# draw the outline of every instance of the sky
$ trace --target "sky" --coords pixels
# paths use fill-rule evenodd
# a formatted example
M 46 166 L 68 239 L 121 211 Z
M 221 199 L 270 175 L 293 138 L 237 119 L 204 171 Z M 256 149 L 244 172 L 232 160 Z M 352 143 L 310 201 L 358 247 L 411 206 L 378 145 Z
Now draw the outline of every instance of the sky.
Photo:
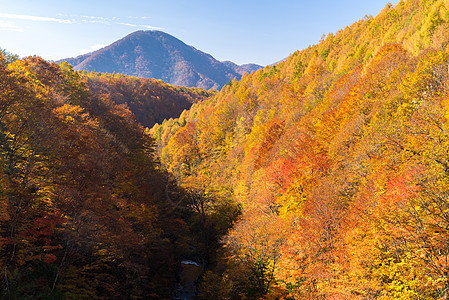
M 384 0 L 228 0 L 224 1 L 204 0 L 108 0 L 0 0 L 0 48 L 21 56 L 37 55 L 49 60 L 55 60 L 72 57 L 97 50 L 114 42 L 137 30 L 161 30 L 204 52 L 208 53 L 220 61 L 229 60 L 239 64 L 252 63 L 267 65 L 281 60 L 297 50 L 303 49 L 318 42 L 323 34 L 333 33 L 348 26 L 367 15 L 376 16 L 389 1 Z M 390 1 L 395 6 L 398 1 Z

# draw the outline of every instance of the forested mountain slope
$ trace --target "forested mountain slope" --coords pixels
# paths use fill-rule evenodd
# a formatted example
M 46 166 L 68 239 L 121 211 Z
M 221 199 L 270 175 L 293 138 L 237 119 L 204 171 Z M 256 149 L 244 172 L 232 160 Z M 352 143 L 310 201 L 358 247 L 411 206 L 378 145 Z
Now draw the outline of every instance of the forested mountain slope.
M 202 192 L 201 204 L 206 215 L 214 215 L 221 202 L 231 200 L 242 207 L 242 216 L 224 238 L 220 257 L 203 277 L 200 296 L 205 299 L 447 299 L 449 291 L 448 263 L 449 215 L 449 93 L 449 0 L 409 0 L 400 2 L 395 6 L 389 5 L 376 17 L 367 17 L 336 33 L 325 36 L 318 44 L 293 54 L 282 62 L 258 71 L 226 86 L 215 97 L 184 112 L 179 119 L 155 126 L 151 131 L 158 143 L 163 164 L 186 190 Z
M 107 97 L 112 100 L 115 104 L 124 105 L 135 115 L 137 121 L 142 125 L 150 128 L 156 123 L 160 123 L 164 120 L 179 116 L 183 110 L 190 108 L 192 104 L 203 101 L 217 92 L 213 90 L 208 91 L 198 88 L 189 88 L 181 86 L 174 86 L 155 79 L 133 77 L 119 74 L 105 74 L 93 72 L 91 73 L 82 72 L 83 76 L 86 80 L 86 84 L 91 93 L 99 97 Z
M 202 233 L 192 233 L 189 228 L 199 222 L 193 209 L 179 201 L 190 194 L 170 183 L 168 174 L 162 171 L 154 154 L 154 142 L 129 109 L 114 102 L 119 89 L 128 84 L 140 84 L 142 90 L 156 95 L 180 92 L 179 98 L 200 95 L 188 89 L 171 87 L 150 81 L 127 78 L 110 78 L 91 74 L 85 75 L 77 73 L 67 64 L 57 65 L 33 56 L 19 60 L 15 56 L 7 55 L 8 60 L 0 56 L 0 299 L 171 299 L 180 280 L 176 276 L 179 260 L 202 251 L 202 244 L 194 236 Z M 209 240 L 213 236 L 218 225 L 209 231 Z M 200 250 L 190 250 L 193 246 Z

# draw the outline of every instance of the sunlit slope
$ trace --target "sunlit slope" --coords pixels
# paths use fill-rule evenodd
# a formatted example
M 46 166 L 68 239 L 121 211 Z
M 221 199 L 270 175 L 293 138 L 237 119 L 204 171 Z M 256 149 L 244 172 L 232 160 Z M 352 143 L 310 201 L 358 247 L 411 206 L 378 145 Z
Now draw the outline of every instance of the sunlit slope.
M 320 297 L 332 299 L 438 299 L 446 294 L 448 284 L 447 244 L 449 180 L 448 127 L 448 41 L 449 1 L 402 1 L 395 7 L 388 5 L 377 17 L 367 17 L 336 33 L 324 37 L 319 44 L 294 53 L 283 62 L 258 71 L 224 87 L 220 93 L 206 103 L 195 105 L 178 119 L 153 127 L 152 132 L 160 144 L 163 163 L 187 189 L 204 191 L 210 197 L 209 214 L 214 214 L 214 199 L 231 199 L 243 207 L 242 218 L 224 240 L 223 258 L 204 277 L 202 297 L 220 299 L 246 297 L 289 297 L 303 299 Z

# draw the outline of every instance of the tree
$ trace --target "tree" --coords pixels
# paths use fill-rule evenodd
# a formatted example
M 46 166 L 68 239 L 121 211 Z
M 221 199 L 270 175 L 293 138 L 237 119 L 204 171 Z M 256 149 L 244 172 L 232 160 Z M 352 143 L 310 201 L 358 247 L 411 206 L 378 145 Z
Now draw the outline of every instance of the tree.
M 272 215 L 260 215 L 253 211 L 251 216 L 246 215 L 244 219 L 236 224 L 226 239 L 226 248 L 235 255 L 233 259 L 240 261 L 250 269 L 252 287 L 246 292 L 254 298 L 259 297 L 267 294 L 272 286 L 276 284 L 275 275 L 278 265 L 278 261 L 280 257 L 280 250 L 284 243 L 288 231 L 286 226 L 279 217 Z
M 13 54 L 4 49 L 1 49 L 0 47 L 0 63 L 6 65 L 10 64 L 19 59 L 19 56 L 17 54 Z

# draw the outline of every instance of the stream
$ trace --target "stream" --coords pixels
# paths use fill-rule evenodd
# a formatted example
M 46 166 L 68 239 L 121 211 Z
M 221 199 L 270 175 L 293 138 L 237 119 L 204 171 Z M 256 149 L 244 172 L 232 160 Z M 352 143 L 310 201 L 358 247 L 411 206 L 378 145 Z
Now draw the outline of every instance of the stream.
M 193 300 L 197 296 L 198 288 L 197 284 L 199 278 L 203 272 L 204 268 L 201 264 L 192 260 L 186 260 L 188 259 L 180 261 L 180 269 L 178 274 L 179 278 L 179 284 L 177 289 L 175 293 L 174 300 Z

